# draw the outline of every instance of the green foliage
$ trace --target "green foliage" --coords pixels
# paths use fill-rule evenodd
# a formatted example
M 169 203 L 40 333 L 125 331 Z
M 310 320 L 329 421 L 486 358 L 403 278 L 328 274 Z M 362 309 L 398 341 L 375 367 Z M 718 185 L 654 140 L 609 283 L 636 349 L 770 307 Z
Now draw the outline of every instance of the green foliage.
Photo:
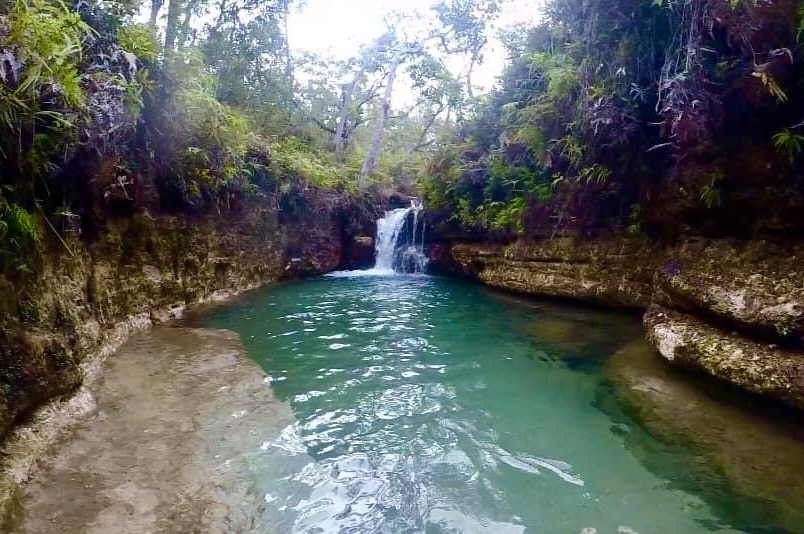
M 628 235 L 634 237 L 639 236 L 642 232 L 642 205 L 637 203 L 631 206 L 631 209 L 629 215 L 629 223 L 626 229 Z
M 437 169 L 450 188 L 439 188 L 425 180 L 427 193 L 456 214 L 456 220 L 469 225 L 505 226 L 524 216 L 530 235 L 552 235 L 564 228 L 590 233 L 608 227 L 625 227 L 631 235 L 656 230 L 644 227 L 645 210 L 664 209 L 656 201 L 674 202 L 656 191 L 680 179 L 697 181 L 701 203 L 711 209 L 728 200 L 723 184 L 728 173 L 730 190 L 740 187 L 742 168 L 727 157 L 733 148 L 748 142 L 761 145 L 761 139 L 802 109 L 800 90 L 802 71 L 798 59 L 803 49 L 794 41 L 804 33 L 804 2 L 711 1 L 548 0 L 542 22 L 526 32 L 521 29 L 505 38 L 511 58 L 497 89 L 481 101 L 477 113 L 464 125 L 453 146 L 462 151 L 449 167 Z M 793 162 L 804 149 L 804 135 L 786 129 L 772 138 L 778 150 Z M 686 202 L 686 187 L 677 187 L 678 202 Z M 800 182 L 798 169 L 782 179 Z
M 129 81 L 122 76 L 118 76 L 122 86 L 125 90 L 123 100 L 131 116 L 135 119 L 140 116 L 145 106 L 144 99 L 144 91 L 153 92 L 154 88 L 154 84 L 149 78 L 149 73 L 147 69 L 139 69 L 133 77 Z
M 802 36 L 804 33 L 804 3 L 799 3 L 797 12 L 798 20 L 796 38 L 800 41 Z
M 141 61 L 145 63 L 154 63 L 158 60 L 161 48 L 155 34 L 154 29 L 147 25 L 143 24 L 126 24 L 120 28 L 118 34 L 119 44 L 122 49 L 127 52 L 133 54 Z
M 577 180 L 588 184 L 592 183 L 599 184 L 604 184 L 611 178 L 611 171 L 603 165 L 598 164 L 594 164 L 581 170 L 578 176 Z
M 5 270 L 12 268 L 23 271 L 27 269 L 28 257 L 34 246 L 40 240 L 35 215 L 19 205 L 6 203 L 4 199 L 0 196 L 0 266 Z
M 791 163 L 794 161 L 797 156 L 801 153 L 804 148 L 804 135 L 794 131 L 791 129 L 787 128 L 773 136 L 773 142 L 778 151 L 788 157 Z
M 270 170 L 281 182 L 288 183 L 296 179 L 300 179 L 317 186 L 326 188 L 341 187 L 353 187 L 356 182 L 356 175 L 357 169 L 352 169 L 351 176 L 344 175 L 346 168 L 331 163 L 329 155 L 314 150 L 306 143 L 298 138 L 286 137 L 273 144 L 272 149 Z
M 230 193 L 254 194 L 254 187 L 250 180 L 255 165 L 247 160 L 247 154 L 253 147 L 257 149 L 266 142 L 255 132 L 247 117 L 242 113 L 220 102 L 215 95 L 215 79 L 211 76 L 199 73 L 190 79 L 178 95 L 177 104 L 180 110 L 179 136 L 181 140 L 180 155 L 182 174 L 188 185 L 189 201 L 194 205 L 228 203 Z
M 14 158 L 21 174 L 27 177 L 40 176 L 52 168 L 51 160 L 62 149 L 62 142 L 72 134 L 79 113 L 84 109 L 85 95 L 80 83 L 79 65 L 82 58 L 83 42 L 93 35 L 93 30 L 83 22 L 78 14 L 69 10 L 63 3 L 49 3 L 44 0 L 16 0 L 8 16 L 8 34 L 0 39 L 0 49 L 4 48 L 11 53 L 12 72 L 4 75 L 10 83 L 0 83 L 0 155 Z
M 220 102 L 215 95 L 216 82 L 213 77 L 200 75 L 191 80 L 185 88 L 181 90 L 177 99 L 186 132 L 189 138 L 190 146 L 205 150 L 207 158 L 218 158 L 221 162 L 229 160 L 238 160 L 242 158 L 251 142 L 256 141 L 256 135 L 245 115 Z
M 720 185 L 724 177 L 719 173 L 713 173 L 707 182 L 702 188 L 700 192 L 700 198 L 709 210 L 710 209 L 721 206 L 722 201 L 722 195 Z
M 29 110 L 38 111 L 42 94 L 46 91 L 55 92 L 66 106 L 78 108 L 84 104 L 84 96 L 80 86 L 78 66 L 82 53 L 82 43 L 93 34 L 93 30 L 83 22 L 78 14 L 69 10 L 63 3 L 49 3 L 44 0 L 18 0 L 9 16 L 9 30 L 7 42 L 14 50 L 17 57 L 25 66 L 14 94 Z
M 484 203 L 477 209 L 478 217 L 477 222 L 483 225 L 498 229 L 510 229 L 512 225 L 517 235 L 524 235 L 524 224 L 522 219 L 527 207 L 524 197 L 516 197 L 507 202 L 488 202 Z

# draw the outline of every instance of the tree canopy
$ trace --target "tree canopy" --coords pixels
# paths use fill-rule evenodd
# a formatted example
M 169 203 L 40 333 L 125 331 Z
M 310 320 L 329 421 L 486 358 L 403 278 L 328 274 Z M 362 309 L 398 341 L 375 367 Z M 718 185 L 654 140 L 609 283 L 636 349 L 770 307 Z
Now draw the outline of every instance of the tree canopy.
M 88 231 L 109 211 L 153 210 L 228 211 L 253 198 L 281 206 L 288 196 L 316 188 L 347 196 L 361 195 L 376 185 L 421 193 L 445 227 L 508 237 L 550 237 L 562 232 L 626 231 L 636 235 L 667 235 L 691 225 L 713 233 L 800 231 L 802 126 L 802 2 L 797 0 L 548 0 L 538 24 L 497 28 L 497 19 L 507 0 L 434 0 L 426 13 L 400 10 L 388 16 L 383 30 L 349 57 L 336 59 L 292 50 L 288 18 L 303 5 L 295 0 L 123 0 L 58 2 L 54 0 L 0 0 L 0 256 L 8 263 L 39 237 L 34 219 L 40 213 L 56 235 L 74 218 Z M 473 79 L 498 31 L 509 60 L 493 91 L 482 91 Z

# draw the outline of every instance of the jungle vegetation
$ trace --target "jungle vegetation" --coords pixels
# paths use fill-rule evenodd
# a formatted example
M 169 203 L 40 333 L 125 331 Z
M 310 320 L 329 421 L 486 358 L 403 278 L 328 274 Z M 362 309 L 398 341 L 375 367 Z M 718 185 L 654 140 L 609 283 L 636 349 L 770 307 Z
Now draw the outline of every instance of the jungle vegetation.
M 498 11 L 494 0 L 443 0 L 434 4 L 427 26 L 402 11 L 386 22 L 386 31 L 364 45 L 353 59 L 335 61 L 310 54 L 295 57 L 289 46 L 288 17 L 302 3 L 291 0 L 0 0 L 0 266 L 4 272 L 26 270 L 23 258 L 45 234 L 63 243 L 67 232 L 92 240 L 108 218 L 132 213 L 163 211 L 213 214 L 240 209 L 250 202 L 265 203 L 282 212 L 303 201 L 336 204 L 377 194 L 377 189 L 412 186 L 414 162 L 421 168 L 437 133 L 456 123 L 471 87 L 471 72 L 464 80 L 454 76 L 445 64 L 448 58 L 465 57 L 470 66 L 480 61 L 487 25 Z M 417 101 L 410 109 L 391 108 L 395 81 L 404 74 Z
M 670 238 L 689 231 L 721 236 L 800 236 L 804 223 L 800 213 L 804 191 L 801 162 L 804 145 L 803 71 L 804 1 L 782 0 L 548 0 L 541 24 L 508 32 L 506 40 L 510 61 L 495 90 L 479 99 L 476 111 L 462 124 L 450 143 L 440 146 L 419 182 L 430 207 L 442 209 L 441 221 L 482 235 L 510 239 L 517 236 L 549 238 L 558 234 L 587 235 L 614 232 Z
M 386 21 L 387 30 L 346 61 L 291 52 L 288 19 L 298 0 L 0 0 L 0 266 L 4 272 L 25 271 L 24 257 L 45 234 L 62 243 L 70 231 L 92 240 L 107 218 L 146 210 L 217 214 L 262 201 L 281 211 L 304 199 L 337 204 L 395 189 L 422 195 L 445 231 L 503 239 L 611 232 L 669 237 L 692 228 L 703 233 L 792 235 L 802 232 L 804 100 L 801 96 L 804 4 L 801 0 L 551 0 L 533 3 L 542 12 L 538 25 L 507 28 L 501 34 L 509 59 L 495 89 L 484 95 L 475 89 L 472 72 L 482 61 L 503 0 L 436 0 L 423 24 L 421 15 L 401 11 Z M 402 77 L 416 103 L 401 107 L 392 101 Z

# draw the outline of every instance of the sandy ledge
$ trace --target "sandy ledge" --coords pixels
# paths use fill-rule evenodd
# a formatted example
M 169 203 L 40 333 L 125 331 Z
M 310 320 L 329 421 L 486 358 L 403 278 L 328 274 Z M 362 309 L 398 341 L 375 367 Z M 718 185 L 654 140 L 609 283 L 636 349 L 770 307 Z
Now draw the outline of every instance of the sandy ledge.
M 288 406 L 275 400 L 260 368 L 245 356 L 236 333 L 220 330 L 164 327 L 134 335 L 107 363 L 102 376 L 69 402 L 89 406 L 89 414 L 45 452 L 34 480 L 20 490 L 12 519 L 12 533 L 154 533 L 251 532 L 258 527 L 256 518 L 264 497 L 255 490 L 249 457 L 293 419 Z

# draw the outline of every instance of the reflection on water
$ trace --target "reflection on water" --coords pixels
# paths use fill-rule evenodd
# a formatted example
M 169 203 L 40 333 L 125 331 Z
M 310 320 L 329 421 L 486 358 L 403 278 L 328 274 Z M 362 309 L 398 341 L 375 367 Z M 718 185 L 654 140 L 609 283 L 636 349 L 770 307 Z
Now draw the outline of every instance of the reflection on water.
M 660 533 L 737 532 L 760 526 L 745 511 L 755 501 L 741 499 L 715 476 L 711 481 L 721 497 L 714 505 L 705 488 L 676 483 L 686 477 L 685 462 L 693 453 L 681 447 L 662 458 L 666 468 L 658 469 L 635 451 L 634 438 L 650 445 L 659 441 L 610 402 L 616 395 L 603 373 L 608 357 L 641 334 L 635 319 L 596 311 L 525 302 L 454 281 L 424 277 L 339 277 L 283 285 L 265 290 L 209 317 L 209 324 L 238 331 L 251 355 L 266 371 L 276 397 L 290 402 L 296 420 L 251 455 L 254 484 L 264 496 L 261 513 L 265 531 L 310 533 L 423 532 L 429 533 L 620 532 Z

